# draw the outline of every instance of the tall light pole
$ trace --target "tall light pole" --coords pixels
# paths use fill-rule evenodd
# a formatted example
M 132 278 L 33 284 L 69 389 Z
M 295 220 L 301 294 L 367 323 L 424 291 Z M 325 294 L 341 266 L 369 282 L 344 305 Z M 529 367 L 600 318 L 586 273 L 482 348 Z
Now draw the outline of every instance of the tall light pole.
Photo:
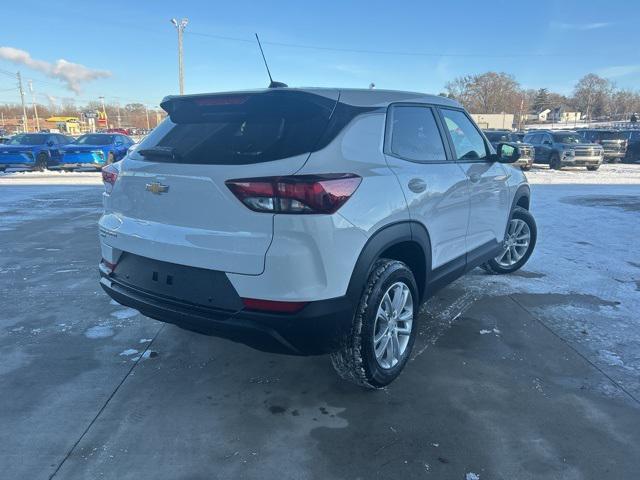
M 178 21 L 176 18 L 172 18 L 171 23 L 176 27 L 178 35 L 178 59 L 179 81 L 179 91 L 180 95 L 184 94 L 184 81 L 183 58 L 183 34 L 184 30 L 188 23 L 188 19 L 184 18 Z
M 26 111 L 25 100 L 25 95 L 23 87 L 21 74 L 19 70 L 16 75 L 18 83 L 18 88 L 21 100 L 23 116 L 23 129 L 24 133 L 28 133 L 28 123 Z
M 28 80 L 28 84 L 30 92 L 32 96 L 32 100 L 36 126 L 37 131 L 41 131 L 40 130 L 39 118 L 37 108 L 36 99 L 33 87 L 33 83 L 32 80 Z

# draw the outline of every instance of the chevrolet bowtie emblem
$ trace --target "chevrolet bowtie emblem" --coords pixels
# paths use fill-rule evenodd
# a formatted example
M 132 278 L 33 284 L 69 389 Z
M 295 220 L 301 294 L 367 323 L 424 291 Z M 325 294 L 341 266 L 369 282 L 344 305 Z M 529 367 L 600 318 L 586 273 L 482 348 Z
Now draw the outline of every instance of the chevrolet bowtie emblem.
M 154 182 L 152 183 L 146 184 L 145 189 L 150 192 L 155 194 L 159 194 L 168 192 L 169 188 L 169 186 L 168 185 L 164 185 L 158 182 Z

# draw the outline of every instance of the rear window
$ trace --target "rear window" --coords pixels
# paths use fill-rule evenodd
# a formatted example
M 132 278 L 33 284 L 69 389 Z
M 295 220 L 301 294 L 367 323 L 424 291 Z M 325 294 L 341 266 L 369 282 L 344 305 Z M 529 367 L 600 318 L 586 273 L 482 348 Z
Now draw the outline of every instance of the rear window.
M 484 133 L 487 138 L 490 142 L 506 142 L 510 141 L 509 134 L 504 132 L 486 131 L 484 131 Z
M 166 161 L 174 163 L 203 164 L 221 164 L 228 165 L 261 163 L 295 156 L 313 151 L 324 132 L 336 104 L 335 100 L 306 92 L 275 90 L 261 93 L 231 94 L 171 98 L 161 104 L 170 116 L 142 141 L 138 149 L 132 153 L 132 157 L 156 161 Z

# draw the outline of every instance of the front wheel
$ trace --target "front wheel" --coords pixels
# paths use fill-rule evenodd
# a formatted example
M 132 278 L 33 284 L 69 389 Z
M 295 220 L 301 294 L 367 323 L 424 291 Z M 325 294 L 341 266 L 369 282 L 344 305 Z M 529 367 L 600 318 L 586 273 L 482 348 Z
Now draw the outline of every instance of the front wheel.
M 520 207 L 516 207 L 513 212 L 510 220 L 505 239 L 503 243 L 504 247 L 501 253 L 495 258 L 490 260 L 482 266 L 488 272 L 494 274 L 503 274 L 515 272 L 525 264 L 531 255 L 535 246 L 537 237 L 537 227 L 533 215 L 527 210 Z
M 389 384 L 398 377 L 407 362 L 412 349 L 417 331 L 415 317 L 418 311 L 418 292 L 416 283 L 412 272 L 403 262 L 381 258 L 374 265 L 356 311 L 350 333 L 343 339 L 340 350 L 331 354 L 332 365 L 341 378 L 368 388 L 381 388 Z
M 594 171 L 598 170 L 600 166 L 598 165 L 590 165 L 586 167 L 588 171 Z
M 41 153 L 37 156 L 34 169 L 39 172 L 43 172 L 47 168 L 48 164 L 48 157 L 45 153 Z
M 560 170 L 562 167 L 560 157 L 558 153 L 553 153 L 550 158 L 550 160 L 549 164 L 550 168 L 556 170 Z

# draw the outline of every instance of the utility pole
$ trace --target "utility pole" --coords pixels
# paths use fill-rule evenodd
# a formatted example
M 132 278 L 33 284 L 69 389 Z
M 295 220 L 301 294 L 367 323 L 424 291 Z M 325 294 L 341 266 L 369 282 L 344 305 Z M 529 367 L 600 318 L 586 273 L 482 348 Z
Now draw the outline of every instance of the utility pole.
M 26 112 L 25 99 L 24 97 L 25 95 L 23 87 L 21 73 L 18 71 L 16 75 L 18 82 L 18 87 L 20 95 L 23 113 L 23 125 L 24 133 L 28 132 L 27 116 Z
M 179 84 L 179 91 L 180 95 L 184 95 L 184 80 L 183 57 L 183 34 L 184 30 L 188 23 L 188 19 L 184 18 L 179 21 L 175 18 L 171 18 L 171 23 L 176 27 L 178 35 L 178 62 Z
M 150 130 L 149 114 L 147 106 L 145 105 L 146 122 L 146 126 L 147 130 Z
M 40 132 L 40 126 L 38 113 L 37 108 L 36 99 L 33 87 L 33 83 L 32 80 L 28 80 L 29 89 L 32 96 L 32 100 L 35 119 L 36 125 L 36 131 Z
M 121 119 L 120 108 L 119 101 L 116 105 L 117 107 L 117 127 L 120 128 L 121 128 Z

